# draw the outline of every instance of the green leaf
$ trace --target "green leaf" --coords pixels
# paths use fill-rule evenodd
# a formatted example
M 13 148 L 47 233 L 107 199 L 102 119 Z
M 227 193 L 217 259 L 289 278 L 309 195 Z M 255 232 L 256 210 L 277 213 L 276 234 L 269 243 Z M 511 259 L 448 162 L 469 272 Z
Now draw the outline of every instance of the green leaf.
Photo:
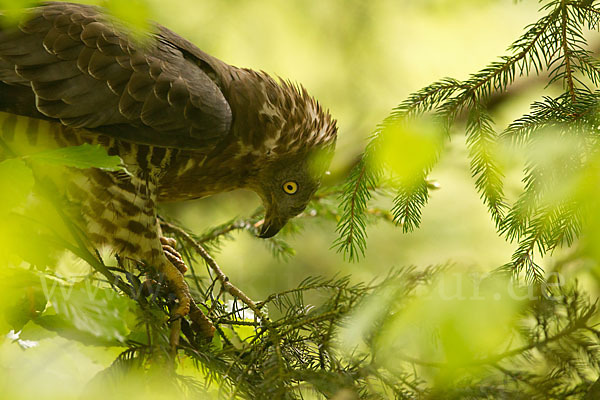
M 56 165 L 61 165 L 79 168 L 100 168 L 115 171 L 121 169 L 121 159 L 117 156 L 109 156 L 104 148 L 99 145 L 91 145 L 87 143 L 79 146 L 67 147 L 50 150 L 28 155 L 27 158 L 39 162 Z
M 211 344 L 211 348 L 215 350 L 219 351 L 223 349 L 223 343 L 220 334 L 215 334 L 212 339 Z
M 34 322 L 52 334 L 57 334 L 63 338 L 79 342 L 86 345 L 97 346 L 113 346 L 117 343 L 113 340 L 102 337 L 99 337 L 89 332 L 79 330 L 75 327 L 67 320 L 57 315 L 47 315 L 39 317 L 39 318 Z
M 48 315 L 38 318 L 36 322 L 48 329 L 56 332 L 63 337 L 80 341 L 88 344 L 117 345 L 125 342 L 126 338 L 130 333 L 127 323 L 131 311 L 134 307 L 134 302 L 128 298 L 120 295 L 108 288 L 98 288 L 88 281 L 74 286 L 67 286 L 47 281 L 45 288 L 57 315 Z
M 46 267 L 54 268 L 59 256 L 64 249 L 53 232 L 62 229 L 60 222 L 56 222 L 48 213 L 36 213 L 42 208 L 38 207 L 31 207 L 31 202 L 27 202 L 23 211 L 11 213 L 2 217 L 2 224 L 0 224 L 0 267 L 4 265 L 19 265 L 23 261 L 27 262 L 42 269 Z
M 11 329 L 18 331 L 30 320 L 37 317 L 39 313 L 43 311 L 47 302 L 43 292 L 39 275 L 21 268 L 0 268 L 0 317 L 0 337 Z
M 8 213 L 26 200 L 32 189 L 34 184 L 33 174 L 30 168 L 21 160 L 13 158 L 0 162 L 0 194 L 0 215 Z
M 243 342 L 247 341 L 247 340 L 256 336 L 256 330 L 253 326 L 241 325 L 236 325 L 238 326 L 233 326 L 233 330 L 237 335 L 239 339 Z M 245 320 L 248 321 L 248 319 Z

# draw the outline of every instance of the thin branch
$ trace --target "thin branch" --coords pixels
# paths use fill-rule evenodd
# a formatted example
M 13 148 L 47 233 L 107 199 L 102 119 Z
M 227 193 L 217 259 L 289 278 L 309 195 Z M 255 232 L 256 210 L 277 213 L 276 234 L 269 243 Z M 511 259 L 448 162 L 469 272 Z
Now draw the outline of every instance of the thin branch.
M 568 47 L 567 36 L 567 7 L 566 0 L 562 0 L 561 5 L 561 37 L 562 41 L 561 42 L 565 63 L 565 75 L 567 82 L 567 87 L 571 96 L 571 100 L 574 104 L 576 100 L 575 94 L 575 90 L 572 72 L 571 64 L 570 51 Z
M 186 240 L 203 259 L 216 275 L 218 280 L 220 281 L 223 289 L 232 296 L 241 300 L 245 304 L 263 321 L 268 323 L 269 319 L 261 311 L 253 301 L 244 293 L 230 282 L 228 277 L 223 272 L 216 262 L 198 241 L 197 241 L 189 234 L 181 228 L 165 221 L 161 223 L 169 231 L 179 235 Z

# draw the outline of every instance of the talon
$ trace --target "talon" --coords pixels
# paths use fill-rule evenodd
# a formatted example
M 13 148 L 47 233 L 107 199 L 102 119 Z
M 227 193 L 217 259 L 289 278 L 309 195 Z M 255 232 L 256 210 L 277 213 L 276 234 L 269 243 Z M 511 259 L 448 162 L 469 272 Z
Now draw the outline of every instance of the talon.
M 171 310 L 171 316 L 168 321 L 173 324 L 181 320 L 190 313 L 190 308 L 193 303 L 193 300 L 190 294 L 189 288 L 183 274 L 187 268 L 178 252 L 171 246 L 175 243 L 164 238 L 159 239 L 163 250 L 164 257 L 158 261 L 157 268 L 159 272 L 163 274 L 170 292 L 174 294 L 178 301 L 177 306 Z M 175 341 L 171 340 L 171 344 L 176 347 Z M 175 331 L 173 331 L 171 336 L 175 335 Z
M 177 298 L 180 304 L 172 311 L 172 315 L 168 320 L 169 323 L 183 319 L 185 316 L 189 315 L 190 311 L 190 304 L 193 302 L 189 294 L 183 295 L 180 293 L 176 293 Z
M 192 300 L 188 293 L 184 298 L 180 297 L 180 295 L 177 296 L 179 301 L 179 306 L 175 309 L 173 317 L 177 316 L 184 317 L 189 314 L 190 310 L 190 305 L 192 301 Z
M 212 339 L 216 330 L 215 326 L 213 324 L 206 316 L 198 306 L 192 301 L 190 305 L 190 309 L 189 317 L 192 322 L 192 329 L 206 339 Z
M 159 269 L 164 275 L 169 291 L 175 295 L 178 301 L 178 305 L 172 312 L 171 320 L 176 320 L 189 314 L 191 301 L 192 300 L 187 283 L 186 283 L 183 275 L 180 271 L 173 263 L 169 262 L 168 255 Z M 167 255 L 168 251 L 163 254 Z
M 185 264 L 185 263 L 181 255 L 175 250 L 175 246 L 176 242 L 174 239 L 161 237 L 160 239 L 162 244 L 162 248 L 165 255 L 170 262 L 183 274 L 189 269 Z
M 160 237 L 160 241 L 162 245 L 167 245 L 173 247 L 171 248 L 175 248 L 177 245 L 177 241 L 173 238 L 164 237 Z

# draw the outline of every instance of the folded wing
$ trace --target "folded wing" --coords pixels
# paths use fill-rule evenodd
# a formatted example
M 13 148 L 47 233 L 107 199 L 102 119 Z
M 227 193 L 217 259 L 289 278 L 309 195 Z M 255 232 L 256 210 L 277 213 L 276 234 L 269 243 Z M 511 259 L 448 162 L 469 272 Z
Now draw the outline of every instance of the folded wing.
M 112 22 L 95 7 L 65 3 L 50 3 L 30 10 L 24 21 L 16 27 L 0 28 L 0 109 L 28 115 L 58 120 L 68 126 L 93 130 L 131 141 L 153 145 L 197 149 L 213 146 L 228 134 L 231 124 L 231 110 L 220 88 L 219 73 L 213 66 L 219 61 L 207 55 L 188 42 L 162 27 L 157 27 L 158 32 L 137 40 L 123 28 Z

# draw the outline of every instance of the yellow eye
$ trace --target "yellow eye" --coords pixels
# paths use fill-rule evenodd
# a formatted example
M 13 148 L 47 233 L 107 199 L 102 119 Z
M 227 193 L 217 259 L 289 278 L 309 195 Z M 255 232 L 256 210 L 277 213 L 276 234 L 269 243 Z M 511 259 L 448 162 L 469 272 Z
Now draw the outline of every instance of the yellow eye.
M 298 185 L 296 182 L 292 181 L 288 181 L 283 184 L 283 188 L 284 192 L 291 195 L 296 193 L 298 189 Z

